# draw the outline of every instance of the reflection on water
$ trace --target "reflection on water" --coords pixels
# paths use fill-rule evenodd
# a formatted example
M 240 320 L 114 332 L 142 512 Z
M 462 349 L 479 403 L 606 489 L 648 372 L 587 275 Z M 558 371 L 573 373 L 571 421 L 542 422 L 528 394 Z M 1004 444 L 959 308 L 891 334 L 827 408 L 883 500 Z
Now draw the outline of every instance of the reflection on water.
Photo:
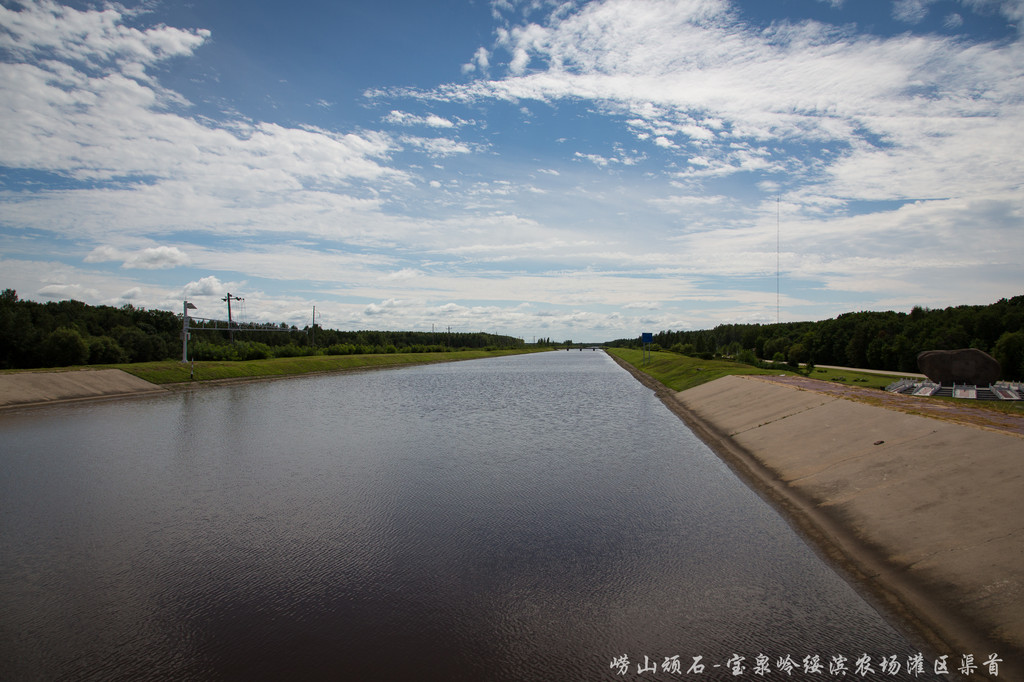
M 748 669 L 760 653 L 772 657 L 896 655 L 902 660 L 916 651 L 808 549 L 775 512 L 748 489 L 649 392 L 600 352 L 542 354 L 393 370 L 218 387 L 129 401 L 78 404 L 0 414 L 4 439 L 0 475 L 0 678 L 7 679 L 384 679 L 513 680 L 637 679 L 637 665 L 679 654 L 684 673 L 695 655 L 708 665 L 703 679 L 726 679 L 722 665 L 733 653 L 746 657 Z M 626 677 L 610 664 L 623 654 L 632 662 Z

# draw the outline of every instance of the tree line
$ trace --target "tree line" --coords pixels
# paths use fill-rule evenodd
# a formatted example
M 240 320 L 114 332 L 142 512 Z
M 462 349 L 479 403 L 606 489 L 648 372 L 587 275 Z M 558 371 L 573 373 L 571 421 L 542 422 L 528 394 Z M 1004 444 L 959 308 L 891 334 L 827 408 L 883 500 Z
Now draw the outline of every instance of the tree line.
M 782 362 L 795 366 L 805 363 L 844 366 L 900 372 L 918 372 L 916 357 L 921 351 L 976 348 L 992 355 L 1001 365 L 1005 379 L 1024 379 L 1024 296 L 1017 296 L 988 305 L 962 306 L 933 309 L 917 306 L 908 313 L 866 311 L 845 313 L 835 318 L 814 322 L 793 322 L 773 324 L 726 324 L 707 330 L 683 331 L 662 331 L 653 335 L 653 341 L 659 348 L 706 358 L 721 356 L 754 363 L 767 361 Z M 639 337 L 613 341 L 608 345 L 638 348 L 642 345 Z
M 19 299 L 15 290 L 7 288 L 0 293 L 0 369 L 14 369 L 96 364 L 115 364 L 181 358 L 182 313 L 133 307 L 130 303 L 119 307 L 90 305 L 74 300 L 41 303 Z M 465 349 L 512 349 L 524 346 L 523 339 L 486 333 L 393 331 L 343 331 L 313 327 L 298 328 L 294 325 L 247 323 L 233 325 L 231 329 L 213 329 L 228 326 L 223 322 L 194 320 L 190 322 L 189 360 L 243 360 L 323 354 L 358 354 L 412 352 L 440 352 Z

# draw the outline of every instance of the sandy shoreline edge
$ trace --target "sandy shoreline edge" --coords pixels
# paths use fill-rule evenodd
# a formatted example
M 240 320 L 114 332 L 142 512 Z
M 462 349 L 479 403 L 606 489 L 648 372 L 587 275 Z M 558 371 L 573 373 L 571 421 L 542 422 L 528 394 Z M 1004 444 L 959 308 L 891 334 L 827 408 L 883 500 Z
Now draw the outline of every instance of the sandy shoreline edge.
M 1020 469 L 1024 464 L 1024 439 L 864 404 L 795 387 L 776 385 L 756 377 L 726 377 L 684 392 L 673 391 L 640 370 L 612 355 L 616 362 L 651 390 L 711 448 L 743 481 L 776 508 L 863 596 L 931 655 L 948 654 L 951 663 L 972 652 L 978 663 L 994 652 L 1001 658 L 999 679 L 1024 679 L 1024 543 L 1020 532 L 1024 511 Z M 985 519 L 987 536 L 1003 542 L 980 541 L 974 546 L 963 546 L 965 539 L 941 525 L 952 515 L 964 514 L 958 507 L 939 514 L 933 507 L 945 492 L 969 489 L 973 482 L 988 499 L 984 509 L 1000 508 L 999 517 Z M 955 464 L 969 456 L 964 445 L 975 441 L 998 452 L 973 467 Z M 921 456 L 939 463 L 932 477 L 920 473 Z M 963 524 L 980 523 L 977 513 L 968 513 Z M 830 427 L 838 432 L 838 442 L 828 443 Z M 953 473 L 970 475 L 952 480 Z M 858 438 L 864 443 L 841 443 Z M 993 593 L 992 584 L 1004 588 Z

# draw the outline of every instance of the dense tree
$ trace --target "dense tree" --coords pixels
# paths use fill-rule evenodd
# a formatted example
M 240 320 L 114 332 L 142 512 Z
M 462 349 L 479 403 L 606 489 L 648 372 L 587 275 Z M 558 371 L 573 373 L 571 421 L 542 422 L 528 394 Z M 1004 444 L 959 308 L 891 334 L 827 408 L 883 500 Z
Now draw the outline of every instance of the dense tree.
M 799 366 L 799 365 L 807 362 L 810 358 L 809 352 L 803 343 L 797 343 L 790 346 L 787 359 L 789 364 L 793 366 Z
M 91 338 L 88 343 L 89 347 L 89 364 L 112 364 L 125 363 L 130 361 L 128 353 L 112 338 L 108 336 L 101 336 Z
M 89 346 L 78 330 L 70 327 L 59 327 L 47 336 L 42 349 L 47 366 L 67 366 L 88 364 L 89 360 Z
M 1018 296 L 986 306 L 960 306 L 933 310 L 916 305 L 909 313 L 863 311 L 846 313 L 824 321 L 770 324 L 722 325 L 710 330 L 664 331 L 655 334 L 653 340 L 664 347 L 695 355 L 710 352 L 739 357 L 734 344 L 738 342 L 745 357 L 752 355 L 764 361 L 781 357 L 785 360 L 878 369 L 896 372 L 918 372 L 916 355 L 923 350 L 947 350 L 972 347 L 988 352 L 1002 363 L 1006 378 L 1024 376 L 1024 358 L 1015 349 L 1024 345 L 1024 296 Z M 614 346 L 640 347 L 640 338 L 636 337 L 609 342 Z
M 1005 378 L 1019 380 L 1024 378 L 1024 330 L 1015 332 L 1006 332 L 1001 335 L 994 345 L 993 356 L 1000 364 Z
M 137 308 L 129 304 L 120 307 L 93 306 L 77 301 L 65 301 L 42 303 L 20 300 L 13 289 L 5 289 L 0 294 L 0 369 L 85 364 L 105 364 L 159 360 L 178 357 L 182 324 L 181 315 L 166 311 Z M 340 331 L 315 327 L 315 348 L 311 328 L 302 329 L 282 323 L 253 323 L 235 324 L 230 334 L 224 322 L 194 320 L 189 356 L 198 360 L 209 359 L 244 360 L 320 353 L 347 354 L 402 352 L 442 352 L 447 350 L 486 348 L 502 349 L 523 347 L 524 341 L 518 338 L 481 332 L 473 333 L 382 331 Z

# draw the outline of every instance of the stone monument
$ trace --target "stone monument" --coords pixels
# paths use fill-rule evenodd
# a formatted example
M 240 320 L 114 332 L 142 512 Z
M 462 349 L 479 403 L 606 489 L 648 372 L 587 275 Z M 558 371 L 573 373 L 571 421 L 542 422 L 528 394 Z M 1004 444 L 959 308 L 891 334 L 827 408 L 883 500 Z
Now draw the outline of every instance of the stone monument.
M 942 385 L 963 384 L 981 386 L 987 386 L 999 380 L 1001 373 L 1001 367 L 995 359 L 986 353 L 977 349 L 971 349 L 923 351 L 917 355 L 918 368 L 932 381 Z

